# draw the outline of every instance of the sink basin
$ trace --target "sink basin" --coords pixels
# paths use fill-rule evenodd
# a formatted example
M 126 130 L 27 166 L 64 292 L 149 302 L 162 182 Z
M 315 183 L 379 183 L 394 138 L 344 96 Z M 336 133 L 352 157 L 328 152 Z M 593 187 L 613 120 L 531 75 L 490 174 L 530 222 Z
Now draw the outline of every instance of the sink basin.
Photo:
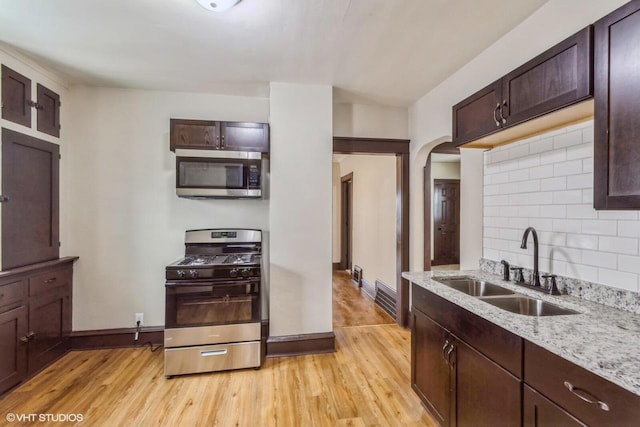
M 514 294 L 514 292 L 494 284 L 469 277 L 445 277 L 439 278 L 435 277 L 434 280 L 447 286 L 472 296 L 481 297 L 486 296 L 509 295 Z
M 485 302 L 507 311 L 528 316 L 552 316 L 561 315 L 580 314 L 579 312 L 562 307 L 545 301 L 524 296 L 514 296 L 507 297 L 500 297 L 481 299 Z

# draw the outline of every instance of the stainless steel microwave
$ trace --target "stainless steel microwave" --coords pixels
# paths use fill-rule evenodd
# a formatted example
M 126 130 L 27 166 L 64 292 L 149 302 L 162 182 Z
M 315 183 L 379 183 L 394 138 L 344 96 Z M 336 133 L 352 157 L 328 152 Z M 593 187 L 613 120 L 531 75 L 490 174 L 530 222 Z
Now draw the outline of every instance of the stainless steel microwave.
M 262 198 L 263 169 L 262 152 L 248 152 L 216 150 L 176 149 L 176 194 L 181 197 L 204 198 Z

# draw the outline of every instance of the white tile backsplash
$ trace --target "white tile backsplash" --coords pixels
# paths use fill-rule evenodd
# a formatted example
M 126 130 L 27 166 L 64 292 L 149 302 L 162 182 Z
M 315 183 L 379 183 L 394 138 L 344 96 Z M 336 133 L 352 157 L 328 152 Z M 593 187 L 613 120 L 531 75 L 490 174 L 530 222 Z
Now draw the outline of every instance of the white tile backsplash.
M 525 227 L 534 226 L 539 234 L 541 270 L 636 292 L 640 291 L 640 222 L 638 211 L 596 211 L 593 207 L 593 123 L 590 121 L 540 135 L 512 144 L 496 148 L 485 153 L 484 216 L 484 257 L 497 260 L 505 259 L 512 264 L 531 268 L 533 263 L 531 236 L 528 250 L 519 249 Z

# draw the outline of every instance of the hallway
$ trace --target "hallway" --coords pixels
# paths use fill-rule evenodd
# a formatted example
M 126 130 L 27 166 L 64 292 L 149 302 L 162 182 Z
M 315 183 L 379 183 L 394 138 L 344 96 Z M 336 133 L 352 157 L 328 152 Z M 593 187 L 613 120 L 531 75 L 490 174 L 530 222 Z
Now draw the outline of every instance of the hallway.
M 392 317 L 390 316 L 375 303 L 372 297 L 366 294 L 362 288 L 358 288 L 351 280 L 350 275 L 348 271 L 333 271 L 333 327 L 367 326 L 371 325 L 390 324 L 395 323 Z

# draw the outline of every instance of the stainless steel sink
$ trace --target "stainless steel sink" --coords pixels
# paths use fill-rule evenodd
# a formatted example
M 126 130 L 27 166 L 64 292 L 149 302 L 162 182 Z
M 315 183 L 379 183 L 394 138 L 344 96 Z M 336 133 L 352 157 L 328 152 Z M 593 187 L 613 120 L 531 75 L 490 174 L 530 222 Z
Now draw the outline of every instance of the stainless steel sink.
M 513 294 L 515 292 L 491 283 L 469 277 L 435 277 L 432 279 L 447 286 L 472 296 L 481 297 L 486 296 L 509 295 Z
M 516 296 L 500 297 L 481 299 L 485 302 L 507 311 L 518 314 L 530 316 L 550 316 L 563 315 L 580 314 L 579 312 L 569 309 L 541 300 L 524 296 Z

